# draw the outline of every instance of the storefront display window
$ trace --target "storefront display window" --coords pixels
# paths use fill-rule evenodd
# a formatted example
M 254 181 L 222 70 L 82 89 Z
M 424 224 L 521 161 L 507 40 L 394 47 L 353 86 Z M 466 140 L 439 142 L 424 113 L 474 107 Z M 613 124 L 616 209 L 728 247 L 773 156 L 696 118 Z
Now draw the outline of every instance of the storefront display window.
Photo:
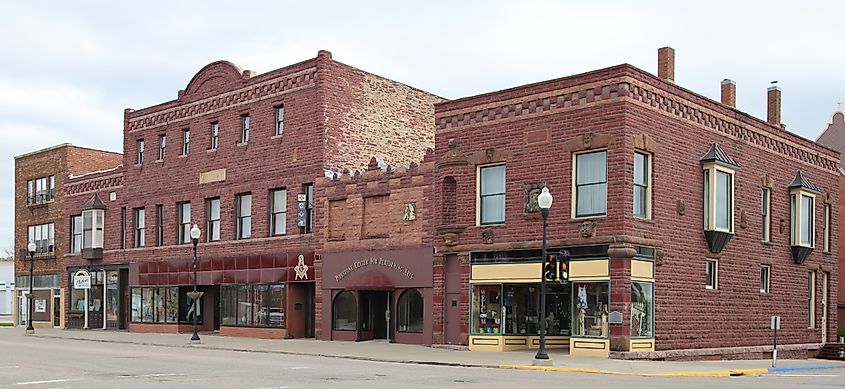
M 647 282 L 632 282 L 631 309 L 631 337 L 653 337 L 653 283 Z
M 106 310 L 106 319 L 110 321 L 118 321 L 119 292 L 118 289 L 118 271 L 108 271 L 106 279 L 106 295 L 107 299 Z
M 423 298 L 420 292 L 416 289 L 409 289 L 402 293 L 398 302 L 398 328 L 399 332 L 416 332 L 421 333 L 423 328 Z
M 471 323 L 471 332 L 474 334 L 500 334 L 502 306 L 501 305 L 501 285 L 473 285 Z
M 335 297 L 332 305 L 333 313 L 333 330 L 356 330 L 357 318 L 357 306 L 354 295 L 348 291 L 342 291 Z
M 224 285 L 221 290 L 221 325 L 236 326 L 265 327 L 274 327 L 285 328 L 284 284 L 276 285 Z
M 579 336 L 608 337 L 608 324 L 609 284 L 605 282 L 594 282 L 592 283 L 575 283 L 573 288 L 575 295 L 574 304 L 573 336 Z
M 164 287 L 152 288 L 145 287 L 141 288 L 132 288 L 131 293 L 131 321 L 145 323 L 177 323 L 179 310 L 178 287 Z
M 513 335 L 537 334 L 538 324 L 539 287 L 532 285 L 517 284 L 519 285 L 504 285 L 504 300 L 502 316 L 505 317 L 504 334 Z
M 546 305 L 547 335 L 570 335 L 571 314 L 570 305 L 571 307 L 570 285 L 563 285 L 555 283 L 547 284 Z

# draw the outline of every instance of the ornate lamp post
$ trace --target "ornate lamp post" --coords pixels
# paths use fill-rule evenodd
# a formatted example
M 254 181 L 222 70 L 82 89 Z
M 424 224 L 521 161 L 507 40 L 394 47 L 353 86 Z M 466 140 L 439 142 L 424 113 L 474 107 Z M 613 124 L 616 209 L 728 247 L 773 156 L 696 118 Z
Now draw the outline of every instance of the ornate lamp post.
M 200 338 L 197 332 L 197 315 L 199 310 L 198 305 L 198 300 L 202 297 L 203 292 L 197 292 L 197 267 L 198 263 L 197 258 L 197 245 L 202 232 L 195 223 L 190 230 L 190 234 L 193 246 L 193 291 L 187 294 L 189 298 L 193 301 L 193 310 L 192 333 L 191 342 L 199 342 Z
M 535 360 L 548 360 L 549 358 L 545 346 L 546 324 L 546 279 L 542 265 L 541 268 L 540 310 L 540 330 L 540 342 L 539 349 L 535 356 Z M 545 265 L 547 251 L 547 221 L 549 212 L 553 199 L 547 187 L 544 187 L 538 197 L 538 204 L 540 208 L 543 220 L 542 260 Z
M 33 311 L 34 297 L 33 292 L 34 274 L 33 272 L 34 256 L 36 249 L 36 244 L 33 242 L 29 242 L 27 247 L 30 259 L 29 276 L 30 274 L 29 281 L 28 307 L 28 324 L 26 330 L 26 334 L 34 334 L 35 330 L 33 326 Z

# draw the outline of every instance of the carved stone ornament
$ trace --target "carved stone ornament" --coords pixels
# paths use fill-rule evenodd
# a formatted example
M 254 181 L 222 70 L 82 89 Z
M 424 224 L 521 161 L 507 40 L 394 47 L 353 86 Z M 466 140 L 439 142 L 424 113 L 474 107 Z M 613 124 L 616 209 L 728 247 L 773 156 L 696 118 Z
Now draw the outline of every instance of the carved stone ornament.
M 468 164 L 468 159 L 457 148 L 457 142 L 455 138 L 449 138 L 447 142 L 448 150 L 436 161 L 435 165 L 438 169 L 450 166 L 463 166 Z
M 613 135 L 598 134 L 591 132 L 586 132 L 567 141 L 563 145 L 564 151 L 572 152 L 576 152 L 593 149 L 608 147 L 613 139 Z
M 486 244 L 490 244 L 494 243 L 495 233 L 493 229 L 487 228 L 482 231 L 482 238 L 484 243 Z
M 648 152 L 653 154 L 658 151 L 658 145 L 652 137 L 647 134 L 632 135 L 633 144 L 636 149 Z
M 457 242 L 458 234 L 454 233 L 443 233 L 442 237 L 444 241 L 444 245 L 449 246 L 453 246 L 457 245 Z
M 537 199 L 539 194 L 542 192 L 542 188 L 546 186 L 546 182 L 530 182 L 524 184 L 524 213 L 528 214 L 535 213 L 539 213 L 540 210 Z
M 511 152 L 507 150 L 500 149 L 494 148 L 490 148 L 478 151 L 472 154 L 468 160 L 470 164 L 476 165 L 480 165 L 501 162 L 506 162 L 511 156 Z
M 404 205 L 403 214 L 403 221 L 412 221 L 416 220 L 416 203 L 414 202 L 409 202 Z
M 663 249 L 655 249 L 654 259 L 656 267 L 657 266 L 661 266 L 663 263 L 664 258 L 665 254 Z
M 741 210 L 740 213 L 740 227 L 744 229 L 748 227 L 748 224 L 745 210 Z
M 684 202 L 680 199 L 677 200 L 676 208 L 677 214 L 683 216 L 685 213 L 685 206 Z
M 597 225 L 595 221 L 590 220 L 582 222 L 579 226 L 579 232 L 582 238 L 589 238 L 594 237 L 596 233 L 596 229 Z

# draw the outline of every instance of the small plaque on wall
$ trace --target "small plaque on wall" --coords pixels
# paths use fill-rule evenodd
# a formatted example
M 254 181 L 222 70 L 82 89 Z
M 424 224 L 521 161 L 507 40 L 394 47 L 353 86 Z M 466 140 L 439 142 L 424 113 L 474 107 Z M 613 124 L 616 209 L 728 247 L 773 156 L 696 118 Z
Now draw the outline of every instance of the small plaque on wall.
M 623 316 L 621 312 L 617 311 L 613 311 L 609 313 L 608 318 L 608 323 L 611 324 L 622 324 L 622 322 Z

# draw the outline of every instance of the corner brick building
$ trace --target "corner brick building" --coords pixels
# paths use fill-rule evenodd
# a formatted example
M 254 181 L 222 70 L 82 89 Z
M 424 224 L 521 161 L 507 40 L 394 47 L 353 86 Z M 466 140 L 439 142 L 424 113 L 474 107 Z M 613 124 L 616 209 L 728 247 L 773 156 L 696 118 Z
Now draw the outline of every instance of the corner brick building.
M 330 52 L 320 51 L 318 57 L 259 75 L 224 61 L 214 62 L 200 70 L 174 100 L 138 110 L 125 110 L 123 169 L 94 174 L 67 181 L 66 221 L 102 218 L 102 247 L 97 247 L 98 222 L 94 222 L 92 248 L 87 242 L 65 257 L 65 279 L 90 279 L 90 288 L 69 290 L 68 328 L 111 328 L 163 332 L 188 331 L 194 310 L 188 294 L 193 281 L 191 226 L 196 223 L 202 232 L 197 249 L 199 290 L 204 293 L 197 310 L 202 331 L 219 330 L 221 334 L 275 338 L 319 336 L 315 288 L 321 243 L 314 226 L 325 211 L 315 199 L 314 182 L 318 177 L 366 169 L 373 156 L 379 164 L 407 165 L 420 159 L 433 144 L 433 104 L 441 98 L 332 60 Z
M 65 205 L 66 194 L 64 188 L 65 183 L 76 175 L 99 170 L 113 168 L 120 164 L 122 155 L 65 144 L 56 146 L 15 157 L 15 238 L 14 242 L 16 279 L 15 320 L 19 325 L 26 325 L 28 311 L 26 295 L 29 291 L 29 278 L 30 258 L 27 247 L 30 240 L 37 244 L 33 262 L 34 292 L 33 323 L 35 327 L 64 327 L 64 292 L 68 286 L 64 268 L 63 256 L 68 252 L 67 232 L 69 227 L 67 222 Z
M 726 79 L 720 104 L 674 84 L 674 50 L 665 47 L 659 51 L 658 77 L 627 64 L 447 102 L 436 105 L 435 219 L 437 254 L 445 264 L 445 317 L 469 317 L 469 322 L 445 326 L 444 342 L 467 340 L 473 350 L 504 350 L 538 347 L 538 320 L 547 320 L 549 347 L 569 347 L 572 354 L 629 358 L 722 358 L 762 357 L 771 352 L 770 316 L 783 317 L 779 340 L 786 355 L 809 355 L 835 336 L 834 294 L 837 284 L 838 224 L 829 222 L 837 219 L 839 153 L 783 130 L 780 120 L 780 89 L 768 90 L 769 114 L 765 122 L 735 109 L 736 85 Z M 545 318 L 538 318 L 542 225 L 535 196 L 546 186 L 555 198 L 549 215 L 548 250 L 570 252 L 569 284 L 550 284 Z

